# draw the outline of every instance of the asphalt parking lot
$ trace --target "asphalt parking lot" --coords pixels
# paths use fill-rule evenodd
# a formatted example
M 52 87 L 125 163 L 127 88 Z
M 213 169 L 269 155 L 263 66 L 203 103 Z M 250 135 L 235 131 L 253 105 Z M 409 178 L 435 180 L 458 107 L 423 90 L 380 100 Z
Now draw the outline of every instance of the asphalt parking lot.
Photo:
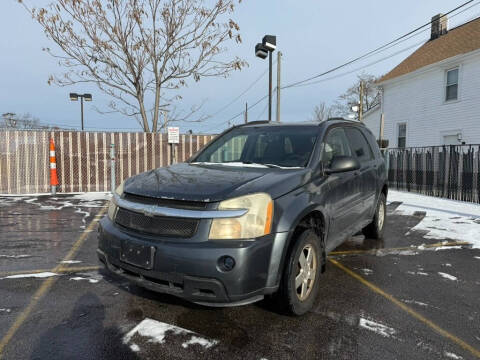
M 322 275 L 322 288 L 313 311 L 298 319 L 277 313 L 265 302 L 234 308 L 205 308 L 134 286 L 105 272 L 96 258 L 96 223 L 105 213 L 105 199 L 98 195 L 86 194 L 30 197 L 0 197 L 0 359 L 190 359 L 209 358 L 254 359 L 470 359 L 480 357 L 480 251 L 457 239 L 429 237 L 426 231 L 412 229 L 424 219 L 425 212 L 419 211 L 409 215 L 397 210 L 400 202 L 389 203 L 385 239 L 380 242 L 356 236 L 340 247 L 330 256 L 326 273 Z

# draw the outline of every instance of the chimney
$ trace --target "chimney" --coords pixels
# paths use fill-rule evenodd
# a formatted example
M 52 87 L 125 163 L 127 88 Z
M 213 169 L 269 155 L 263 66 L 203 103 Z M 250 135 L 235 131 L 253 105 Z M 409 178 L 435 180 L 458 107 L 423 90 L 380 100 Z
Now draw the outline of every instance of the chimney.
M 434 16 L 433 16 L 431 20 L 431 36 L 430 40 L 434 40 L 447 33 L 448 29 L 447 28 L 448 19 L 446 15 L 438 14 Z

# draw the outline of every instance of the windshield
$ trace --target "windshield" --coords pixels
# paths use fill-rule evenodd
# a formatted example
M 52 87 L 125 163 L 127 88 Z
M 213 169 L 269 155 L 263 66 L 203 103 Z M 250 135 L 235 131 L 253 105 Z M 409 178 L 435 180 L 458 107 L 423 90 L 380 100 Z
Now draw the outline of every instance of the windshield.
M 311 154 L 317 137 L 318 127 L 310 126 L 287 126 L 277 127 L 267 126 L 265 127 L 245 127 L 235 129 L 218 138 L 200 153 L 193 161 L 197 163 L 218 163 L 236 165 L 263 165 L 271 167 L 306 167 Z

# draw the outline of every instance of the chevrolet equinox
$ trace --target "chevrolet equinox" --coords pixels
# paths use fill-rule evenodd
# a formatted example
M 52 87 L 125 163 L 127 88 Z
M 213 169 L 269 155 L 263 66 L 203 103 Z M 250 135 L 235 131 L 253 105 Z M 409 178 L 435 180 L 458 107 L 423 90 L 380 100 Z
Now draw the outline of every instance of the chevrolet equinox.
M 288 312 L 299 315 L 311 309 L 322 284 L 321 275 L 325 270 L 326 255 L 359 230 L 372 239 L 382 237 L 385 222 L 387 189 L 385 164 L 372 133 L 361 123 L 339 119 L 332 119 L 319 123 L 283 123 L 253 122 L 231 128 L 220 135 L 186 162 L 152 170 L 129 178 L 117 188 L 109 205 L 108 214 L 100 223 L 97 255 L 109 270 L 139 285 L 154 291 L 171 294 L 199 304 L 211 306 L 232 306 L 248 304 L 262 299 L 266 296 L 273 297 Z

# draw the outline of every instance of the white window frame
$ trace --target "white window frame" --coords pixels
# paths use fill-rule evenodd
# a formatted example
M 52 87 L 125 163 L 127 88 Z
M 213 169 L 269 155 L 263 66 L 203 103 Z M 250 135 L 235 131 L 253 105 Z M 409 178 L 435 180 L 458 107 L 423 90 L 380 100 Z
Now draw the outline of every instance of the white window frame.
M 443 101 L 445 104 L 454 103 L 460 101 L 460 87 L 461 69 L 459 65 L 452 67 L 445 69 L 444 74 L 443 95 Z M 457 97 L 458 98 L 454 99 L 447 100 L 447 85 L 448 73 L 453 70 L 457 70 L 458 71 L 457 84 L 456 82 L 457 88 Z

